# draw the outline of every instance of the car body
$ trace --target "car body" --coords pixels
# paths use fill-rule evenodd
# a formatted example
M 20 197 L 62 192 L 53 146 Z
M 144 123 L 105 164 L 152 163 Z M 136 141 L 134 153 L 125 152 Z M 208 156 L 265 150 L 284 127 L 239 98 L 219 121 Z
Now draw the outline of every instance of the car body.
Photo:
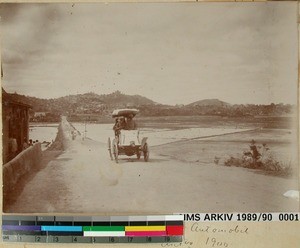
M 140 133 L 139 130 L 126 130 L 122 129 L 115 132 L 115 137 L 108 137 L 108 148 L 111 160 L 118 162 L 119 155 L 133 156 L 136 155 L 138 160 L 143 155 L 145 161 L 147 162 L 149 159 L 149 149 L 147 141 L 148 137 L 140 137 Z M 118 109 L 113 111 L 112 117 L 117 118 L 121 117 L 128 118 L 129 116 L 134 117 L 138 113 L 138 109 Z

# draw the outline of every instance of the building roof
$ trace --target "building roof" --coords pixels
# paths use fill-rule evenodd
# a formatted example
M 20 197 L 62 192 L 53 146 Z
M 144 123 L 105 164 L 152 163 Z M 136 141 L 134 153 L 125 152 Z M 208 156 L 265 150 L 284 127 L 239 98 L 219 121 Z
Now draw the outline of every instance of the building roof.
M 8 103 L 24 107 L 28 108 L 32 108 L 32 106 L 26 103 L 22 102 L 18 99 L 16 98 L 14 94 L 7 93 L 2 87 L 2 103 L 8 102 Z

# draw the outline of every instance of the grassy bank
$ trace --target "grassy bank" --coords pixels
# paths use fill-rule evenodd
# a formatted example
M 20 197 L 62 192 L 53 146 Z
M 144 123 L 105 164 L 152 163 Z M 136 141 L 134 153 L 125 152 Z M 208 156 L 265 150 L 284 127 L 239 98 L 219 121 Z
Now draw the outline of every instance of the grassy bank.
M 224 166 L 226 162 L 232 157 L 240 157 L 243 155 L 243 151 L 249 151 L 249 144 L 252 139 L 255 139 L 257 143 L 261 144 L 266 143 L 270 149 L 274 159 L 282 164 L 291 166 L 292 175 L 286 175 L 289 176 L 298 176 L 297 148 L 294 142 L 295 134 L 288 130 L 270 129 L 258 130 L 240 133 L 231 134 L 220 136 L 187 141 L 153 147 L 152 151 L 161 155 L 164 156 L 181 161 L 195 164 L 195 166 L 199 165 L 218 166 Z M 273 171 L 269 171 L 269 174 L 276 175 Z M 282 176 L 279 172 L 277 175 Z M 255 168 L 260 170 L 263 168 Z

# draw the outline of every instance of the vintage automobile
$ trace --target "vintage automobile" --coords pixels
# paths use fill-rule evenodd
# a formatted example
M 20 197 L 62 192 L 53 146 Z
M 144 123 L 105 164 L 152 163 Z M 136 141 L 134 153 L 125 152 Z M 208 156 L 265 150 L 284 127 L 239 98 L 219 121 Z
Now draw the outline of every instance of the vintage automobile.
M 136 155 L 139 160 L 142 154 L 146 163 L 149 159 L 149 149 L 147 141 L 148 137 L 140 137 L 140 130 L 126 130 L 126 126 L 123 128 L 119 130 L 114 128 L 115 132 L 115 137 L 108 137 L 108 149 L 111 160 L 118 162 L 119 155 L 124 155 L 131 156 Z M 131 117 L 133 118 L 139 111 L 136 109 L 118 109 L 113 111 L 112 117 L 117 119 L 116 122 L 117 124 L 118 119 L 121 118 L 127 119 Z

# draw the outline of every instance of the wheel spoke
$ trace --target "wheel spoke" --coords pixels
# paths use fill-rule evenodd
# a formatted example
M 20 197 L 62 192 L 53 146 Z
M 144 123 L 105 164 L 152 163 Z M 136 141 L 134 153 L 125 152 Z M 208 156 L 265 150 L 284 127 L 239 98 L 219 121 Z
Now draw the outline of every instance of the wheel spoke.
M 143 149 L 144 159 L 144 160 L 146 163 L 149 159 L 149 150 L 148 145 L 146 142 Z
M 111 145 L 111 141 L 109 137 L 108 139 L 108 149 L 111 160 L 113 160 L 112 152 Z

